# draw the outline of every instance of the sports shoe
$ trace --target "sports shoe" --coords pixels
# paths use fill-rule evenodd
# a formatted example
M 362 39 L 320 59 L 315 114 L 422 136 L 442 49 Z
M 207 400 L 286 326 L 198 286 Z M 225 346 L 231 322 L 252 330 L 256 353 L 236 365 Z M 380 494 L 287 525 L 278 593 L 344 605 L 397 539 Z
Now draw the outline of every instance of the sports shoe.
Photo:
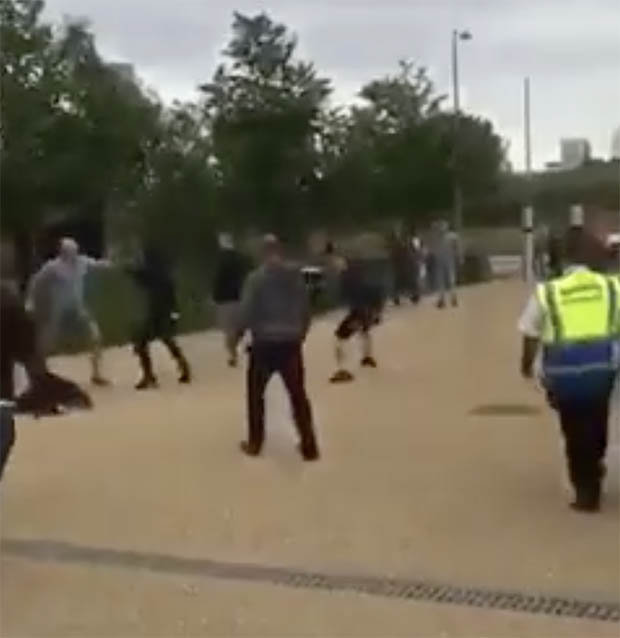
M 377 364 L 376 360 L 372 357 L 370 356 L 365 356 L 361 361 L 361 366 L 366 367 L 377 368 Z
M 347 370 L 342 369 L 335 372 L 330 379 L 330 383 L 343 383 L 350 382 L 354 380 L 354 376 Z
M 98 375 L 96 376 L 92 376 L 91 379 L 92 384 L 96 386 L 102 387 L 106 387 L 112 384 L 110 382 L 108 379 Z
M 189 384 L 191 381 L 191 373 L 189 369 L 190 368 L 187 368 L 183 369 L 179 377 L 178 382 L 181 384 Z
M 149 377 L 150 376 L 145 376 L 135 385 L 135 389 L 138 390 L 154 389 L 158 387 L 158 383 L 157 379 L 153 376 Z

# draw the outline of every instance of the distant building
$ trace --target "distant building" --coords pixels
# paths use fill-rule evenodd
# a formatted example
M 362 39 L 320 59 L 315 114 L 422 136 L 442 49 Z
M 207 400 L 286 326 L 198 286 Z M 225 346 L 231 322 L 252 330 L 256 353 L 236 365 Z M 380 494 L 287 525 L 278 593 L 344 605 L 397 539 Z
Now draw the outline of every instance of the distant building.
M 567 170 L 578 168 L 588 161 L 591 157 L 591 147 L 589 141 L 584 138 L 568 138 L 560 140 L 560 160 L 562 169 Z

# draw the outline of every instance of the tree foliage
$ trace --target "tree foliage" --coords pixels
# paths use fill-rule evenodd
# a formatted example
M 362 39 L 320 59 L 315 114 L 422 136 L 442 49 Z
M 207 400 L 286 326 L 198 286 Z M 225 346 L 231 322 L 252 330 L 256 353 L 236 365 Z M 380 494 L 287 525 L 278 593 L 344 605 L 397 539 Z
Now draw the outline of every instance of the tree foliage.
M 403 60 L 395 72 L 362 86 L 356 106 L 344 107 L 330 103 L 331 82 L 318 73 L 311 62 L 298 58 L 296 36 L 285 26 L 263 13 L 252 16 L 234 13 L 230 41 L 211 80 L 201 85 L 199 101 L 164 106 L 122 67 L 103 61 L 87 24 L 75 20 L 52 26 L 42 20 L 43 0 L 0 0 L 2 55 L 2 230 L 35 233 L 58 214 L 89 215 L 103 213 L 115 236 L 133 235 L 167 244 L 178 253 L 204 253 L 217 228 L 272 230 L 297 238 L 313 226 L 367 224 L 395 217 L 421 221 L 449 207 L 455 171 L 470 202 L 486 197 L 496 186 L 503 164 L 503 144 L 489 122 L 471 115 L 461 115 L 456 138 L 453 115 L 443 110 L 443 100 L 425 69 Z

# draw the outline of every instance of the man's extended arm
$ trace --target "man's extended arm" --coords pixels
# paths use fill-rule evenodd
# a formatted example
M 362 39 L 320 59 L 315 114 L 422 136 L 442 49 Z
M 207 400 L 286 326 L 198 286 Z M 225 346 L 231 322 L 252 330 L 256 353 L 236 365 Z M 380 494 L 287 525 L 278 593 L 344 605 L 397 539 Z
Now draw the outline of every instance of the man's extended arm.
M 256 273 L 251 273 L 247 278 L 243 286 L 235 328 L 235 345 L 239 342 L 245 333 L 250 327 L 251 319 L 255 296 L 256 280 Z
M 87 269 L 100 270 L 109 269 L 113 268 L 115 264 L 111 260 L 107 259 L 98 259 L 86 256 L 85 258 L 85 262 Z

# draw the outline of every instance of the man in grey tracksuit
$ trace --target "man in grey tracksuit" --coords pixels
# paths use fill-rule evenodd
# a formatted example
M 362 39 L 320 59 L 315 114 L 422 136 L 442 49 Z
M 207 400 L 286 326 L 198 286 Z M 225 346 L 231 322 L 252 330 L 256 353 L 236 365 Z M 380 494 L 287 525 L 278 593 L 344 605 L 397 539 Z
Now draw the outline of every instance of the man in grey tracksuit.
M 92 356 L 92 382 L 97 385 L 106 385 L 108 381 L 101 375 L 101 334 L 98 324 L 87 308 L 84 297 L 85 278 L 91 270 L 112 267 L 112 263 L 106 260 L 94 259 L 80 253 L 78 244 L 71 238 L 66 237 L 61 240 L 57 257 L 46 262 L 31 280 L 28 293 L 27 305 L 32 311 L 37 324 L 41 354 L 48 355 L 53 350 L 60 334 L 67 326 L 80 328 L 88 335 Z
M 235 345 L 239 342 L 246 330 L 251 331 L 252 339 L 247 379 L 248 439 L 241 444 L 242 451 L 252 457 L 260 454 L 264 439 L 264 393 L 271 376 L 277 372 L 281 376 L 290 398 L 295 424 L 300 437 L 299 449 L 303 458 L 308 461 L 317 460 L 319 453 L 313 427 L 311 406 L 305 388 L 305 376 L 302 347 L 310 324 L 310 309 L 308 295 L 300 269 L 284 261 L 279 243 L 275 236 L 267 235 L 263 242 L 264 261 L 262 265 L 248 276 L 242 292 Z

